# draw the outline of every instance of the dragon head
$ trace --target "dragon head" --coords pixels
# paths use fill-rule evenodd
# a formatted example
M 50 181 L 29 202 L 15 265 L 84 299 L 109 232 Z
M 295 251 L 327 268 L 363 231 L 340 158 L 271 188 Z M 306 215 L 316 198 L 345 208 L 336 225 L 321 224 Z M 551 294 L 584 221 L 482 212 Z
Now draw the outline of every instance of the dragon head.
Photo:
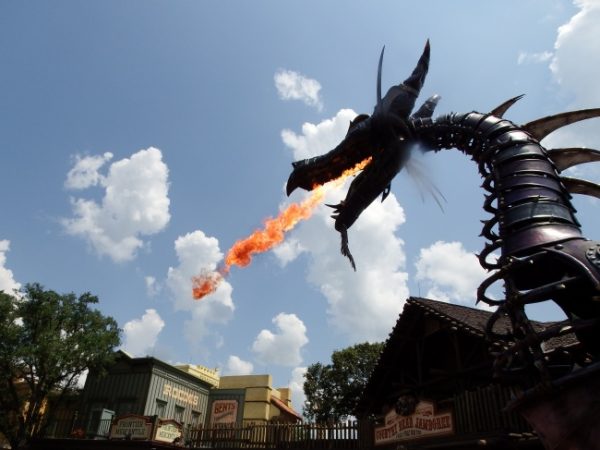
M 429 41 L 427 41 L 423 52 L 412 74 L 402 83 L 391 87 L 382 98 L 381 93 L 381 79 L 383 58 L 385 47 L 381 51 L 378 67 L 377 84 L 377 101 L 372 115 L 359 115 L 352 121 L 345 137 L 337 147 L 326 154 L 292 163 L 294 168 L 288 180 L 287 187 L 288 195 L 298 187 L 308 190 L 340 176 L 345 171 L 368 158 L 372 160 L 366 167 L 352 182 L 345 199 L 336 205 L 330 205 L 334 210 L 335 228 L 341 233 L 342 239 L 341 250 L 355 268 L 354 260 L 349 250 L 347 230 L 367 207 L 381 194 L 383 201 L 389 193 L 391 181 L 404 166 L 409 159 L 414 140 L 409 120 L 417 98 L 422 87 L 428 70 L 430 53 Z M 437 102 L 437 97 L 428 101 L 411 117 L 420 117 L 431 116 Z

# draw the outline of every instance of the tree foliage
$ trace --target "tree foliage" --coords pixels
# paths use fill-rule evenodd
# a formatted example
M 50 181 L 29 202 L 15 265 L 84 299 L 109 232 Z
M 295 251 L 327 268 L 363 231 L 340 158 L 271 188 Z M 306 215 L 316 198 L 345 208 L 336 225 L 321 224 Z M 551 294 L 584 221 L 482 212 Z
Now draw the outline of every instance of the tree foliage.
M 26 285 L 20 295 L 10 295 L 0 290 L 0 431 L 9 441 L 13 449 L 24 447 L 29 439 L 43 434 L 44 427 L 51 419 L 52 410 L 45 411 L 49 394 L 57 395 L 54 405 L 59 405 L 66 394 L 75 388 L 80 375 L 88 369 L 102 370 L 112 361 L 115 347 L 120 344 L 120 331 L 115 320 L 90 307 L 98 302 L 97 297 L 87 293 L 77 296 L 72 293 L 62 295 L 34 283 Z
M 304 416 L 311 420 L 318 422 L 338 421 L 354 414 L 358 401 L 383 348 L 383 343 L 370 343 L 366 342 L 333 352 L 330 364 L 325 365 L 318 362 L 309 366 L 305 376 L 304 391 L 306 398 L 304 406 Z

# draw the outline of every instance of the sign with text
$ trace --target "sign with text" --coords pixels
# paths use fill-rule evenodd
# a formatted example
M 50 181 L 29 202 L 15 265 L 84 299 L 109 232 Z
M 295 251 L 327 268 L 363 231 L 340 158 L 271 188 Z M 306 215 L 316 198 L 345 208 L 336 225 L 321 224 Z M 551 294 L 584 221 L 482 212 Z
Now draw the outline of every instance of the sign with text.
M 171 443 L 182 436 L 182 426 L 177 421 L 169 419 L 170 420 L 159 420 L 155 433 L 154 440 L 158 441 Z
M 149 440 L 152 429 L 152 422 L 149 417 L 130 414 L 116 418 L 111 426 L 109 437 L 111 439 L 134 439 Z
M 216 400 L 212 403 L 211 414 L 211 424 L 233 424 L 237 421 L 238 405 L 238 400 Z
M 199 402 L 199 394 L 174 386 L 170 384 L 166 383 L 163 387 L 163 396 L 172 398 L 182 403 L 187 404 L 193 406 L 197 406 Z
M 374 437 L 375 445 L 380 445 L 421 438 L 453 434 L 454 430 L 452 413 L 446 412 L 437 414 L 432 403 L 424 401 L 420 401 L 417 405 L 413 414 L 405 416 L 397 414 L 395 410 L 390 411 L 385 417 L 385 425 L 374 429 Z

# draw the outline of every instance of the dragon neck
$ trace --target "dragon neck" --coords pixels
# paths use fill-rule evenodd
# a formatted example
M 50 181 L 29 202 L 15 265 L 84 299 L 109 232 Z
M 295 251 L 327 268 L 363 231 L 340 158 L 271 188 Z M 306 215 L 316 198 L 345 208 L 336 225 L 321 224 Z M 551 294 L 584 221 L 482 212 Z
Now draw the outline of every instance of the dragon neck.
M 501 257 L 531 253 L 541 246 L 554 245 L 567 240 L 583 238 L 570 195 L 561 182 L 556 168 L 539 142 L 512 122 L 493 115 L 473 112 L 464 114 L 447 114 L 435 119 L 414 119 L 412 123 L 416 137 L 425 149 L 436 151 L 455 148 L 470 156 L 478 165 L 480 174 L 484 180 L 483 187 L 488 193 L 483 208 L 494 216 L 484 222 L 482 234 L 489 242 L 479 258 L 483 266 L 489 266 L 485 259 L 492 251 L 501 248 Z

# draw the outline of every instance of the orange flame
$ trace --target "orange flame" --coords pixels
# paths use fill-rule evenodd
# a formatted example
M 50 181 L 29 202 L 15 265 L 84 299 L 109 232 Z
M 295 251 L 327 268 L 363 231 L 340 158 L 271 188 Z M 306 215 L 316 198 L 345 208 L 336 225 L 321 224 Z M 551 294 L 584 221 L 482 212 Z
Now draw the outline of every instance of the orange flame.
M 300 203 L 292 203 L 274 218 L 269 218 L 265 220 L 263 229 L 256 230 L 249 237 L 237 241 L 228 252 L 225 258 L 223 266 L 215 271 L 204 271 L 200 274 L 192 278 L 193 290 L 193 298 L 198 300 L 216 291 L 219 285 L 228 274 L 231 266 L 245 267 L 251 263 L 254 254 L 266 252 L 282 242 L 286 233 L 295 227 L 297 223 L 310 217 L 315 208 L 321 201 L 329 188 L 340 186 L 347 177 L 354 175 L 365 168 L 371 161 L 371 156 L 350 169 L 345 170 L 341 176 L 322 185 L 315 186 L 311 192 L 310 196 Z

